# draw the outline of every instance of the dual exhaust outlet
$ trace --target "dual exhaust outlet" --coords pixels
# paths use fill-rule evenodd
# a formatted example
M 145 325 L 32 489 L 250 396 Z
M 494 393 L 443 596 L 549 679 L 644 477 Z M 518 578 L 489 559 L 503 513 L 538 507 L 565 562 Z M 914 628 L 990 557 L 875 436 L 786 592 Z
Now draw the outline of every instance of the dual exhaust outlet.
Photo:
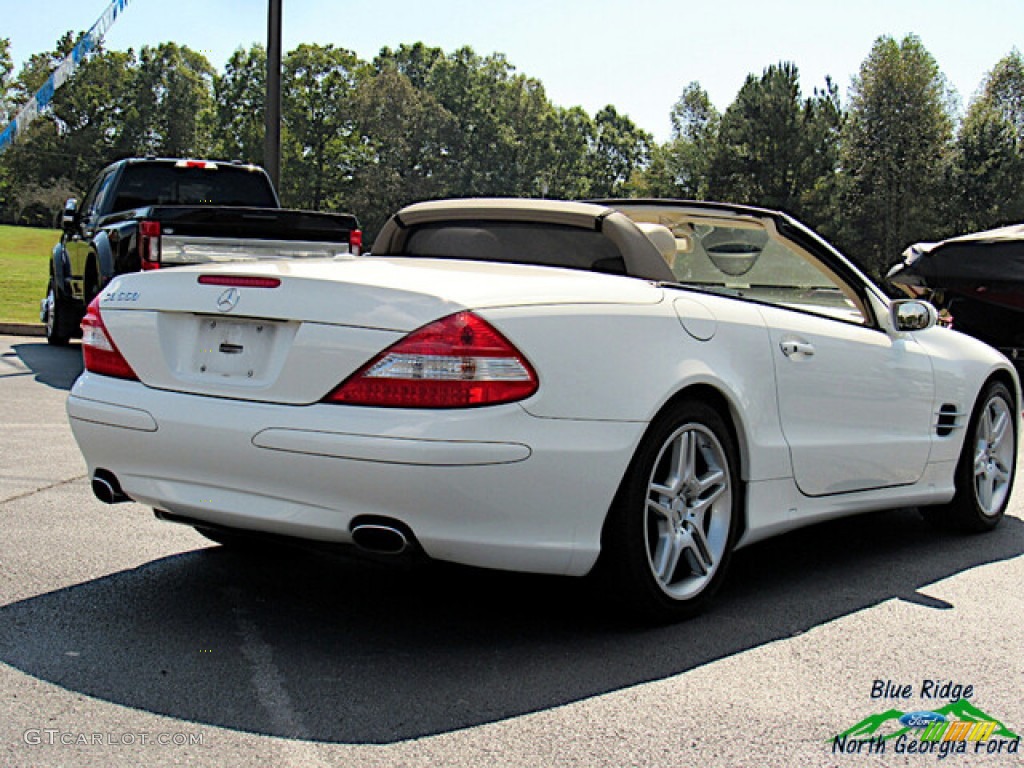
M 359 549 L 375 554 L 396 556 L 404 553 L 412 547 L 415 539 L 411 531 L 401 523 L 384 518 L 356 518 L 351 527 L 352 540 Z M 94 495 L 101 501 L 107 504 L 115 504 L 132 501 L 130 497 L 124 493 L 116 476 L 108 470 L 98 468 L 93 475 L 91 485 Z
M 107 504 L 114 504 L 132 501 L 130 497 L 124 493 L 116 476 L 108 470 L 98 468 L 93 475 L 91 485 L 94 495 L 101 501 Z
M 398 555 L 402 554 L 411 548 L 413 539 L 411 531 L 403 530 L 404 526 L 399 523 L 385 520 L 378 520 L 371 522 L 354 522 L 351 529 L 352 540 L 357 547 L 371 553 L 383 555 Z

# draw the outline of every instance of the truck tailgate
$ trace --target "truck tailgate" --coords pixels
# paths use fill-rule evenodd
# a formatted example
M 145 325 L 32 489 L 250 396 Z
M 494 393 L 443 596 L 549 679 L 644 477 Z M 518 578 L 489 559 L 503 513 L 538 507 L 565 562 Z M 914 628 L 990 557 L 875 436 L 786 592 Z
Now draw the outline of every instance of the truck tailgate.
M 136 211 L 135 215 L 146 222 L 156 222 L 159 226 L 159 260 L 162 265 L 171 266 L 200 263 L 276 258 L 332 257 L 358 252 L 361 240 L 356 219 L 351 215 L 280 209 L 234 207 L 168 206 L 154 206 Z

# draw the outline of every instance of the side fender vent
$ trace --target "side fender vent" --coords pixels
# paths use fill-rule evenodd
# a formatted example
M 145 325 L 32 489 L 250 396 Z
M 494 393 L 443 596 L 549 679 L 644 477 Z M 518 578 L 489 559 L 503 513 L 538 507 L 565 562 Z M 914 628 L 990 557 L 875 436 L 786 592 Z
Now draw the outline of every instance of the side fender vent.
M 965 414 L 961 412 L 955 404 L 944 404 L 940 408 L 937 414 L 937 419 L 935 427 L 936 433 L 939 437 L 945 437 L 951 435 L 955 430 L 964 428 L 964 422 Z

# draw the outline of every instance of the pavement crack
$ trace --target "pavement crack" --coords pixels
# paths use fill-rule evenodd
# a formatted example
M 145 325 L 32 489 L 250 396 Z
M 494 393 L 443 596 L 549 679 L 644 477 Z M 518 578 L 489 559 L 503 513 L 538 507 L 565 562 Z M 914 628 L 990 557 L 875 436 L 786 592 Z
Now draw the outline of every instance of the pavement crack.
M 88 474 L 83 474 L 59 481 L 37 488 L 0 500 L 0 506 L 4 505 L 34 496 L 52 489 L 61 487 L 87 478 Z

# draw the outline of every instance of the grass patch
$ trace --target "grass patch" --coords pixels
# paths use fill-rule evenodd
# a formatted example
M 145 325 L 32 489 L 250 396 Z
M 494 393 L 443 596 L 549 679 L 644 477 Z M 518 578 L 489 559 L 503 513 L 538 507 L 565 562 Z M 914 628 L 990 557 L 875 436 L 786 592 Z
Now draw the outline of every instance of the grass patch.
M 59 230 L 9 226 L 0 226 L 0 322 L 39 323 L 39 302 L 45 296 L 48 280 L 49 262 L 53 248 L 60 238 Z

